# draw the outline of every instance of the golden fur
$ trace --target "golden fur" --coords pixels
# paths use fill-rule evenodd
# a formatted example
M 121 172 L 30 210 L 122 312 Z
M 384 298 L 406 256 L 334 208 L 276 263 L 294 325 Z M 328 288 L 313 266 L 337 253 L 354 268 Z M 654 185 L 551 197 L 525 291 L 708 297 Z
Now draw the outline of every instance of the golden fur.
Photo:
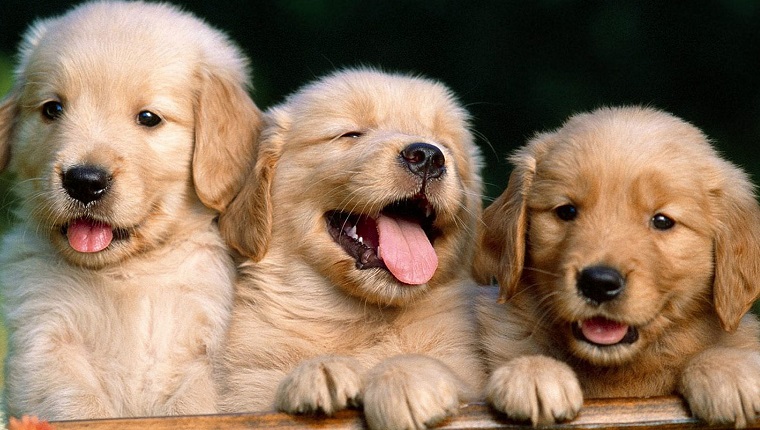
M 650 108 L 606 108 L 572 117 L 557 131 L 538 134 L 511 158 L 515 166 L 506 191 L 484 212 L 485 229 L 475 267 L 480 282 L 496 276 L 505 304 L 497 304 L 495 299 L 479 304 L 479 316 L 491 374 L 486 393 L 492 405 L 513 417 L 543 424 L 576 416 L 584 397 L 651 396 L 681 393 L 695 415 L 711 422 L 731 422 L 743 427 L 760 412 L 760 353 L 758 323 L 752 314 L 745 315 L 758 294 L 760 271 L 760 211 L 746 174 L 718 156 L 700 130 L 673 116 Z M 609 296 L 586 296 L 583 277 L 588 268 L 604 266 L 622 274 L 624 286 Z M 582 327 L 601 318 L 622 323 L 627 330 L 624 340 L 598 343 L 590 341 Z
M 223 409 L 227 411 L 281 410 L 293 413 L 327 412 L 362 403 L 369 425 L 374 428 L 424 428 L 455 412 L 467 391 L 477 390 L 485 378 L 478 360 L 469 295 L 474 285 L 469 270 L 475 243 L 475 226 L 481 207 L 480 157 L 466 123 L 467 115 L 444 86 L 424 79 L 369 70 L 340 71 L 304 87 L 281 105 L 267 112 L 255 168 L 249 181 L 219 221 L 224 237 L 250 260 L 242 265 L 225 358 Z M 436 216 L 432 228 L 439 231 L 433 243 L 440 265 L 430 281 L 419 285 L 403 284 L 382 268 L 357 269 L 358 263 L 330 235 L 326 214 L 337 209 L 377 218 L 391 203 L 421 195 L 423 191 Z M 401 151 L 419 141 L 436 148 L 445 158 L 445 174 L 424 181 L 403 164 Z
M 18 180 L 13 189 L 19 198 L 18 223 L 3 239 L 0 266 L 7 326 L 10 331 L 10 354 L 7 361 L 6 398 L 11 415 L 34 414 L 50 420 L 215 412 L 216 400 L 210 362 L 219 349 L 231 308 L 234 265 L 213 219 L 239 188 L 257 133 L 261 114 L 247 95 L 247 62 L 225 36 L 192 16 L 167 5 L 132 2 L 97 2 L 82 5 L 61 16 L 35 23 L 23 37 L 14 88 L 0 106 L 0 168 L 8 167 Z M 75 198 L 64 184 L 73 167 L 99 168 L 108 174 L 108 186 L 98 198 L 88 202 Z M 90 252 L 76 251 L 69 242 L 74 221 L 112 227 L 114 239 L 106 249 Z M 142 121 L 140 114 L 161 122 Z

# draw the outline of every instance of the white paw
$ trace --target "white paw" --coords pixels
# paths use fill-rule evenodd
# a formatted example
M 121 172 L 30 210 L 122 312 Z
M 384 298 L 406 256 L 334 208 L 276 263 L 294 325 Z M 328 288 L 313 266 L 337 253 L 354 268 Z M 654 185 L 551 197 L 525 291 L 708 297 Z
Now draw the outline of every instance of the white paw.
M 367 422 L 371 429 L 424 429 L 435 425 L 458 411 L 460 398 L 466 394 L 467 389 L 451 370 L 439 361 L 429 357 L 418 355 L 405 355 L 391 358 L 380 363 L 368 373 L 365 384 L 364 401 L 364 411 Z
M 680 389 L 688 404 L 693 415 L 706 421 L 711 424 L 732 423 L 738 428 L 746 427 L 748 423 L 754 422 L 760 413 L 760 352 L 731 348 L 716 348 L 701 353 L 688 364 L 682 373 Z
M 486 387 L 486 395 L 488 400 L 495 408 L 513 419 L 530 422 L 534 425 L 546 425 L 574 418 L 582 407 L 583 395 L 576 375 L 567 364 L 545 356 L 527 356 L 513 359 L 492 373 Z
M 323 356 L 303 362 L 281 381 L 277 390 L 275 405 L 277 409 L 291 414 L 306 413 L 322 413 L 330 415 L 339 410 L 359 404 L 362 387 L 362 366 L 357 360 L 348 357 L 332 356 Z

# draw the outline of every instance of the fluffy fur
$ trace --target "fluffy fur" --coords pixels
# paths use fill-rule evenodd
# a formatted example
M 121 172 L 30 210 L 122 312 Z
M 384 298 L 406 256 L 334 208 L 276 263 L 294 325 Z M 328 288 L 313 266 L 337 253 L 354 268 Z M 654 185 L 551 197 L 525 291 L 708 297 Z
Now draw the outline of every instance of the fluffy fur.
M 18 180 L 13 189 L 19 198 L 18 223 L 3 239 L 0 273 L 11 345 L 7 362 L 6 398 L 11 415 L 33 414 L 54 420 L 215 412 L 217 402 L 210 361 L 218 352 L 231 308 L 234 265 L 215 223 L 216 211 L 223 209 L 242 184 L 244 167 L 259 131 L 260 113 L 248 96 L 247 61 L 225 36 L 194 17 L 168 5 L 133 2 L 96 2 L 82 5 L 61 16 L 35 23 L 22 39 L 15 86 L 0 107 L 0 168 L 7 167 Z M 102 246 L 106 249 L 76 250 L 75 241 Z M 83 224 L 92 229 L 89 239 L 81 233 Z
M 250 260 L 242 265 L 227 348 L 223 379 L 226 389 L 223 403 L 225 411 L 249 411 L 275 408 L 292 413 L 330 413 L 360 403 L 372 428 L 425 428 L 455 412 L 468 393 L 478 389 L 485 378 L 477 354 L 469 294 L 474 286 L 469 270 L 475 243 L 475 226 L 481 207 L 480 155 L 467 126 L 467 114 L 443 85 L 424 79 L 369 70 L 348 70 L 335 73 L 304 87 L 281 105 L 267 112 L 256 164 L 250 180 L 219 221 L 225 239 Z M 402 283 L 377 262 L 374 251 L 366 255 L 370 267 L 352 256 L 338 242 L 369 252 L 348 238 L 350 226 L 357 218 L 378 219 L 384 214 L 407 211 L 402 216 L 424 224 L 438 259 L 438 267 L 430 281 L 415 285 Z M 431 171 L 415 174 L 403 154 L 411 147 L 429 150 L 438 163 Z
M 695 415 L 713 423 L 728 422 L 740 427 L 754 420 L 760 409 L 760 353 L 758 323 L 748 310 L 758 294 L 760 271 L 760 211 L 747 176 L 739 168 L 720 158 L 699 129 L 669 114 L 649 108 L 606 108 L 572 117 L 559 130 L 539 134 L 510 158 L 515 167 L 506 190 L 484 213 L 485 229 L 475 267 L 481 282 L 495 275 L 500 284 L 502 304 L 485 300 L 478 312 L 491 375 L 486 391 L 490 403 L 510 416 L 542 424 L 575 417 L 585 397 L 651 396 L 681 393 Z

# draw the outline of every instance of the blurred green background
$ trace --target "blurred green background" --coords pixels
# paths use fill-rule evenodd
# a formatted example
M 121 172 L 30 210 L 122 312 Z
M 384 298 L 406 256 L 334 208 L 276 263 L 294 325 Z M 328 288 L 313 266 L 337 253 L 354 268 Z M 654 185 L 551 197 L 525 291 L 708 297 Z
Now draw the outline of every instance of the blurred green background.
M 225 31 L 242 46 L 252 60 L 256 103 L 265 109 L 306 82 L 339 67 L 362 65 L 378 66 L 393 71 L 410 71 L 443 81 L 455 91 L 474 117 L 472 123 L 486 160 L 487 199 L 498 194 L 506 184 L 509 168 L 504 157 L 536 131 L 557 127 L 570 114 L 604 105 L 645 104 L 668 110 L 702 128 L 727 157 L 750 172 L 757 183 L 760 172 L 760 2 L 753 0 L 725 0 L 677 2 L 644 1 L 494 0 L 475 1 L 431 0 L 424 1 L 282 0 L 175 1 Z M 36 18 L 60 14 L 74 3 L 66 1 L 3 0 L 0 16 L 0 96 L 8 92 L 12 59 L 22 31 Z M 9 209 L 8 181 L 0 176 L 0 221 Z

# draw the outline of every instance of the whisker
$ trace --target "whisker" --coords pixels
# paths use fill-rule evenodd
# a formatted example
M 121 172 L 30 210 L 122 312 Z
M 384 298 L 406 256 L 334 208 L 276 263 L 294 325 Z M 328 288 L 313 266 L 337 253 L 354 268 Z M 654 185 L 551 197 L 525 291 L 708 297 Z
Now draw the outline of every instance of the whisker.
M 522 271 L 530 271 L 530 272 L 543 274 L 551 276 L 557 279 L 561 279 L 563 276 L 562 274 L 553 272 L 546 270 L 537 268 L 530 266 L 524 266 Z

